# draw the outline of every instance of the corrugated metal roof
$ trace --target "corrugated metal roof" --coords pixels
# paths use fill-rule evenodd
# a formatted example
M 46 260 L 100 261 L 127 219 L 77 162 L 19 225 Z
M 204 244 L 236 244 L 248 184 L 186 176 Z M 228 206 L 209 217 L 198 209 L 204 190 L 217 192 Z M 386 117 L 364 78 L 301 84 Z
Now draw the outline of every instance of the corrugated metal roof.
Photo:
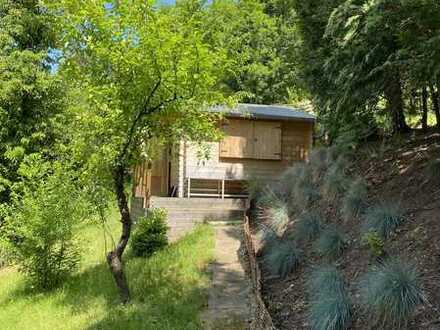
M 268 119 L 289 120 L 315 121 L 315 116 L 311 114 L 296 108 L 290 106 L 276 105 L 242 104 L 244 103 L 239 103 L 236 107 L 232 109 L 226 106 L 221 106 L 213 107 L 209 108 L 209 111 L 223 113 L 229 117 L 251 118 L 260 119 Z

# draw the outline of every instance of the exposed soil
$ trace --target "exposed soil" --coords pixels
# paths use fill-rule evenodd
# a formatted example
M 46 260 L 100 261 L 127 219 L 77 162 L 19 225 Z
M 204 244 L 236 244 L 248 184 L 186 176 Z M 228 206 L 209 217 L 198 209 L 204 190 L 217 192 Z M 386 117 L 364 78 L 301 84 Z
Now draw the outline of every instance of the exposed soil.
M 369 188 L 369 204 L 379 201 L 391 201 L 399 203 L 406 215 L 406 219 L 391 238 L 386 240 L 385 247 L 387 254 L 416 264 L 423 280 L 423 285 L 428 301 L 417 310 L 408 327 L 412 330 L 440 330 L 440 182 L 433 182 L 428 179 L 426 168 L 428 160 L 440 156 L 440 133 L 431 133 L 424 135 L 414 135 L 408 140 L 403 140 L 400 144 L 394 141 L 385 149 L 378 143 L 369 143 L 360 151 L 349 170 L 354 177 L 361 176 L 366 180 Z M 309 243 L 303 247 L 306 254 L 305 261 L 301 268 L 284 280 L 271 278 L 268 273 L 263 273 L 264 282 L 263 289 L 264 299 L 275 324 L 280 329 L 308 329 L 307 312 L 307 299 L 304 288 L 310 266 L 324 262 L 313 251 Z M 345 221 L 338 215 L 337 204 L 321 206 L 329 223 L 336 223 L 343 229 L 350 239 L 348 248 L 341 258 L 337 260 L 337 266 L 345 276 L 354 306 L 354 317 L 351 329 L 384 329 L 384 327 L 372 325 L 371 317 L 364 314 L 358 304 L 357 284 L 359 278 L 375 261 L 368 249 L 360 244 L 360 219 L 352 219 Z M 259 225 L 254 223 L 254 229 Z

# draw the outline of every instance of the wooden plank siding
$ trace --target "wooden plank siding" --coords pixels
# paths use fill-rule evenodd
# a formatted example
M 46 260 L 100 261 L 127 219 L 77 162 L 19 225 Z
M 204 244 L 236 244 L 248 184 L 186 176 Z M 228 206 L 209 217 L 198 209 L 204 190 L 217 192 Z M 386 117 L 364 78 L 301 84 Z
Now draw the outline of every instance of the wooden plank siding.
M 238 158 L 227 158 L 221 157 L 220 146 L 223 144 L 216 142 L 209 143 L 210 151 L 209 159 L 198 159 L 198 147 L 194 144 L 186 142 L 185 153 L 185 177 L 204 179 L 215 179 L 244 180 L 256 176 L 261 178 L 276 179 L 283 170 L 287 167 L 298 161 L 302 161 L 306 159 L 312 145 L 312 139 L 313 123 L 307 122 L 299 122 L 283 121 L 281 124 L 281 160 L 275 160 Z

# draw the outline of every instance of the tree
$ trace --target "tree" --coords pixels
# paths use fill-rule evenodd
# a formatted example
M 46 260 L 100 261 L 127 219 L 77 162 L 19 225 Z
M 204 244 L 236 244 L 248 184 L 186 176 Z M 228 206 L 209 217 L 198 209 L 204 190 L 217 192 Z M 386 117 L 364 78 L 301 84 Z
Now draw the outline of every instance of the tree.
M 301 93 L 296 85 L 296 72 L 291 68 L 295 67 L 292 63 L 295 57 L 290 55 L 296 46 L 296 38 L 294 26 L 285 16 L 270 15 L 272 10 L 267 3 L 257 0 L 245 0 L 241 1 L 221 0 L 212 3 L 205 11 L 203 22 L 204 40 L 214 47 L 226 48 L 228 57 L 232 60 L 233 64 L 223 80 L 225 91 L 231 93 L 240 92 L 244 102 L 269 104 L 289 102 Z
M 122 302 L 127 303 L 130 299 L 129 287 L 123 269 L 122 257 L 130 238 L 132 221 L 124 188 L 129 170 L 142 155 L 142 148 L 151 149 L 155 141 L 169 140 L 186 138 L 194 140 L 212 138 L 216 133 L 214 118 L 200 109 L 223 100 L 223 96 L 217 90 L 217 84 L 226 68 L 225 55 L 221 48 L 210 47 L 203 40 L 200 25 L 200 6 L 193 6 L 194 2 L 183 3 L 172 8 L 157 8 L 152 1 L 137 0 L 129 2 L 83 1 L 67 0 L 53 4 L 60 14 L 64 62 L 61 69 L 66 78 L 78 89 L 78 103 L 74 105 L 72 110 L 76 115 L 75 144 L 72 148 L 76 157 L 84 160 L 84 171 L 93 181 L 92 185 L 98 185 L 114 192 L 117 201 L 122 229 L 119 240 L 107 256 L 107 261 L 120 293 Z
M 23 160 L 28 156 L 37 152 L 48 158 L 53 157 L 53 147 L 56 136 L 57 117 L 64 109 L 64 101 L 61 81 L 55 74 L 50 73 L 53 60 L 50 55 L 50 51 L 54 44 L 54 18 L 38 0 L 17 1 L 7 0 L 0 0 L 0 139 L 0 204 L 10 202 L 11 193 L 17 183 L 21 180 L 18 170 Z

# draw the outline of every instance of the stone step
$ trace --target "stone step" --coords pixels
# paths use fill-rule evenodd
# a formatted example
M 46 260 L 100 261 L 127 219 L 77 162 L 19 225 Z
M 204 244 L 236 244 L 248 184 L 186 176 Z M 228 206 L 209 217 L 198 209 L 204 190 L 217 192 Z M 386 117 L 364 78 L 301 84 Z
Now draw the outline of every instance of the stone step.
M 168 220 L 170 224 L 175 225 L 189 223 L 197 221 L 199 222 L 208 221 L 238 221 L 243 219 L 244 215 L 244 211 L 237 210 L 227 211 L 220 210 L 216 213 L 213 209 L 205 212 L 189 211 L 173 211 L 169 210 L 167 216 Z

